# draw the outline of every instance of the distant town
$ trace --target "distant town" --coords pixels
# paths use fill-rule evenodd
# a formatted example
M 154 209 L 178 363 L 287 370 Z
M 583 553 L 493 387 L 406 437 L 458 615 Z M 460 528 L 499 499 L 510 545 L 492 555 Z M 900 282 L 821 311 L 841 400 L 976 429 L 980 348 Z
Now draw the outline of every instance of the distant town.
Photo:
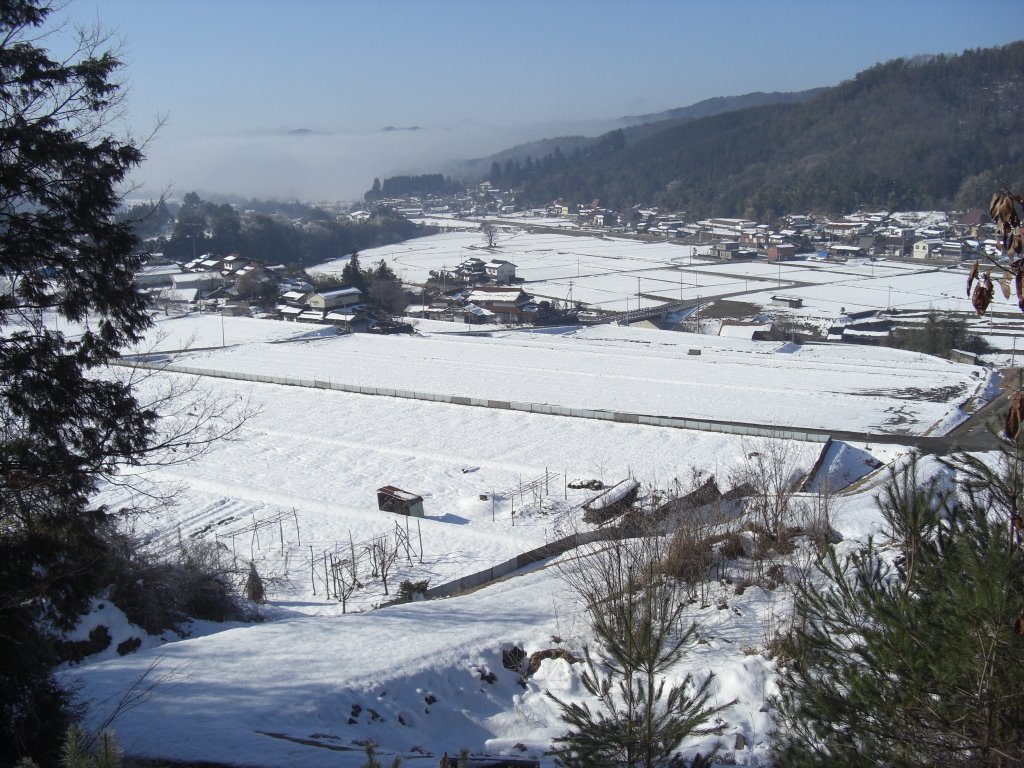
M 424 279 L 399 278 L 385 265 L 385 277 L 396 285 L 390 301 L 381 301 L 380 292 L 368 289 L 368 280 L 353 280 L 351 271 L 332 278 L 292 265 L 267 263 L 238 253 L 204 253 L 184 261 L 173 261 L 154 252 L 136 280 L 158 310 L 168 313 L 207 311 L 334 326 L 339 333 L 360 332 L 390 333 L 411 331 L 410 318 L 420 318 L 474 324 L 535 325 L 651 322 L 660 328 L 679 329 L 701 301 L 686 295 L 670 301 L 657 290 L 637 294 L 635 306 L 612 308 L 570 295 L 562 298 L 530 293 L 538 279 L 506 256 L 501 244 L 510 232 L 540 232 L 686 245 L 688 254 L 710 263 L 745 263 L 823 262 L 838 264 L 885 259 L 949 267 L 978 260 L 995 266 L 1002 253 L 988 212 L 978 209 L 956 212 L 894 212 L 865 210 L 837 217 L 794 212 L 770 224 L 739 218 L 690 219 L 685 212 L 641 208 L 619 211 L 602 206 L 598 199 L 587 205 L 570 205 L 558 199 L 544 208 L 522 209 L 513 193 L 485 182 L 456 196 L 386 198 L 363 206 L 318 205 L 340 221 L 361 222 L 381 208 L 419 224 L 417 234 L 428 235 L 454 230 L 479 233 L 460 261 L 431 269 Z M 880 319 L 877 311 L 854 313 L 831 329 L 801 330 L 803 336 L 871 343 L 897 326 L 891 317 Z M 741 309 L 718 312 L 731 333 L 770 338 L 773 326 L 762 317 L 745 315 Z M 772 302 L 799 310 L 801 299 L 779 294 Z M 356 276 L 373 277 L 371 264 L 360 274 L 356 253 Z M 305 226 L 303 217 L 291 217 L 293 227 Z M 892 309 L 891 295 L 878 310 Z M 691 322 L 685 329 L 700 330 Z

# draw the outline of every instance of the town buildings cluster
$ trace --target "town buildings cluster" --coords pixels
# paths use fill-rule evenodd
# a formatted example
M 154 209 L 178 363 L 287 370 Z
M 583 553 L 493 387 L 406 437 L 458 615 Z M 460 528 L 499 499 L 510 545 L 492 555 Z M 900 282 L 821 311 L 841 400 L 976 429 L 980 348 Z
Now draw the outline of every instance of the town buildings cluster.
M 780 261 L 798 259 L 841 261 L 857 258 L 893 258 L 952 263 L 979 258 L 998 259 L 1000 251 L 993 226 L 986 211 L 905 213 L 863 211 L 841 217 L 789 214 L 771 225 L 740 218 L 691 219 L 684 213 L 638 207 L 624 212 L 602 207 L 599 200 L 574 206 L 558 200 L 543 208 L 521 209 L 512 193 L 484 183 L 459 195 L 377 201 L 411 219 L 478 219 L 486 230 L 488 222 L 507 222 L 530 228 L 569 224 L 583 231 L 648 239 L 665 239 L 706 246 L 707 256 L 724 261 L 749 260 Z M 354 286 L 316 287 L 306 274 L 259 262 L 236 253 L 221 255 L 206 254 L 180 264 L 154 257 L 137 278 L 137 285 L 151 296 L 153 305 L 166 311 L 191 309 L 219 311 L 234 315 L 253 314 L 298 322 L 331 324 L 343 332 L 377 330 L 395 325 L 381 315 L 364 291 Z M 483 242 L 478 253 L 450 270 L 432 274 L 427 286 L 409 287 L 410 315 L 471 323 L 520 324 L 542 322 L 552 308 L 539 305 L 523 288 L 515 263 L 494 257 L 495 251 Z M 365 211 L 349 212 L 356 217 Z

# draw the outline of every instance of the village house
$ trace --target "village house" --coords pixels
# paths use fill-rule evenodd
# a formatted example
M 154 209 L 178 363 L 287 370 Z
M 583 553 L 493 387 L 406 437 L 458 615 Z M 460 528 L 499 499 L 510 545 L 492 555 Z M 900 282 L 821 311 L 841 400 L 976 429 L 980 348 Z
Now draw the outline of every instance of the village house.
M 467 302 L 492 314 L 495 322 L 524 323 L 534 310 L 528 295 L 520 289 L 497 286 L 478 286 L 472 290 L 466 298 Z
M 166 288 L 172 285 L 173 277 L 182 274 L 181 268 L 174 264 L 168 265 L 147 265 L 137 272 L 133 279 L 133 284 L 141 290 L 156 288 Z
M 244 266 L 248 264 L 248 260 L 244 259 L 237 253 L 233 253 L 223 258 L 221 266 L 221 271 L 226 275 L 235 273 Z
M 915 259 L 925 260 L 937 257 L 943 244 L 943 240 L 938 238 L 930 238 L 916 241 L 913 245 L 912 256 Z
M 863 258 L 868 256 L 863 248 L 857 245 L 831 244 L 828 248 L 827 253 L 830 260 L 842 262 L 852 258 Z
M 794 258 L 797 252 L 796 246 L 788 243 L 781 243 L 770 245 L 767 250 L 767 260 L 770 262 L 776 262 Z
M 173 289 L 178 290 L 197 289 L 200 293 L 214 289 L 222 285 L 223 280 L 220 274 L 216 272 L 188 272 L 177 274 L 172 276 L 171 284 Z
M 505 260 L 494 259 L 484 265 L 485 275 L 492 281 L 500 285 L 507 285 L 514 281 L 516 274 L 516 264 Z
M 711 218 L 698 222 L 703 230 L 710 233 L 713 238 L 739 240 L 746 230 L 756 230 L 757 222 L 750 220 L 734 218 Z
M 868 228 L 866 224 L 862 222 L 852 221 L 830 221 L 825 224 L 823 228 L 824 234 L 832 238 L 838 239 L 842 241 L 850 241 L 858 236 Z
M 756 252 L 742 248 L 739 242 L 731 241 L 733 242 L 718 242 L 713 245 L 710 254 L 711 258 L 723 261 L 746 259 L 751 259 L 756 256 Z
M 484 281 L 487 275 L 486 262 L 477 257 L 470 257 L 457 266 L 453 271 L 454 274 L 471 284 Z
M 306 306 L 312 310 L 324 311 L 342 308 L 350 308 L 362 302 L 362 292 L 356 287 L 345 287 L 337 289 L 309 294 L 305 299 Z

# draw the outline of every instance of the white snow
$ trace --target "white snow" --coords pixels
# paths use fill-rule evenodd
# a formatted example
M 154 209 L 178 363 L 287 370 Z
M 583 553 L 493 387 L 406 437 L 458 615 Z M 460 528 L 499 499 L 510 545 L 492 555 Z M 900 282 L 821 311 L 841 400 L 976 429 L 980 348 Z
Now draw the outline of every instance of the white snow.
M 586 529 L 580 507 L 594 492 L 567 488 L 570 478 L 601 479 L 607 486 L 632 476 L 646 492 L 691 480 L 691 470 L 713 473 L 724 491 L 751 454 L 780 444 L 771 439 L 667 428 L 202 376 L 196 380 L 211 399 L 260 405 L 236 441 L 221 443 L 193 463 L 127 473 L 124 482 L 102 488 L 96 500 L 116 508 L 178 487 L 176 504 L 135 521 L 158 549 L 195 536 L 218 542 L 224 561 L 255 562 L 271 589 L 262 624 L 193 624 L 188 639 L 145 637 L 101 597 L 76 632 L 79 639 L 102 623 L 117 642 L 138 635 L 142 648 L 121 658 L 113 649 L 61 672 L 89 707 L 89 724 L 101 723 L 127 692 L 158 683 L 112 724 L 130 755 L 255 766 L 360 766 L 363 740 L 372 739 L 384 754 L 424 768 L 464 746 L 477 753 L 542 756 L 563 727 L 547 690 L 567 700 L 584 699 L 576 665 L 549 659 L 524 683 L 501 665 L 503 650 L 566 648 L 579 655 L 590 640 L 585 616 L 553 563 L 542 562 L 460 597 L 387 606 L 382 581 L 368 576 L 345 608 L 325 595 L 324 555 L 344 558 L 381 535 L 406 542 L 388 584 L 392 596 L 402 578 L 440 584 L 486 569 L 566 534 Z M 452 334 L 461 326 L 418 320 L 416 337 L 334 336 L 334 328 L 210 315 L 163 318 L 137 353 L 218 374 L 256 374 L 499 400 L 772 425 L 911 435 L 943 433 L 993 393 L 995 377 L 986 369 L 878 347 L 780 344 L 609 326 L 528 332 L 493 329 L 489 337 Z M 678 244 L 527 233 L 504 231 L 495 255 L 515 262 L 529 293 L 562 297 L 569 287 L 609 306 L 640 290 L 677 301 L 681 274 L 684 296 L 748 290 L 769 305 L 781 266 L 770 264 L 708 264 Z M 774 664 L 763 652 L 789 610 L 788 590 L 744 586 L 748 574 L 738 565 L 687 613 L 701 624 L 700 638 L 670 679 L 715 674 L 715 702 L 737 701 L 723 716 L 722 763 L 767 764 Z M 894 303 L 943 306 L 943 290 L 963 295 L 962 276 L 890 264 L 809 265 L 782 264 L 784 290 L 824 317 L 863 305 L 883 306 L 891 283 Z M 906 447 L 866 440 L 844 443 L 785 442 L 791 472 L 802 477 L 822 458 L 814 492 L 854 485 L 852 492 L 834 495 L 833 528 L 851 541 L 880 531 L 874 498 L 892 465 L 905 461 Z M 366 265 L 385 257 L 404 280 L 424 279 L 427 269 L 452 268 L 482 245 L 479 232 L 452 232 L 362 253 Z M 419 520 L 377 511 L 376 489 L 390 484 L 423 497 L 425 518 Z M 165 372 L 142 384 L 143 399 L 164 379 L 192 381 L 192 376 Z M 686 742 L 686 753 L 708 750 L 716 736 Z M 749 746 L 734 749 L 738 733 Z

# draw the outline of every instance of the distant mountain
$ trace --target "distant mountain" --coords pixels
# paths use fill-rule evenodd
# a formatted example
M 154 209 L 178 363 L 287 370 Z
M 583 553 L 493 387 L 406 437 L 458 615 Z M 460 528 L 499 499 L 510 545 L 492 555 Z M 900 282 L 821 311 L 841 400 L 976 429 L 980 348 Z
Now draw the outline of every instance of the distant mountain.
M 755 92 L 739 96 L 715 97 L 701 101 L 687 107 L 676 108 L 661 112 L 620 118 L 622 125 L 637 126 L 643 124 L 693 120 L 748 108 L 783 103 L 801 103 L 807 101 L 824 92 L 828 88 L 816 88 L 798 92 Z
M 541 139 L 521 144 L 486 157 L 462 161 L 447 169 L 448 173 L 460 178 L 473 179 L 486 177 L 495 161 L 503 166 L 509 161 L 523 163 L 528 157 L 541 158 L 558 148 L 562 153 L 569 154 L 597 144 L 604 133 L 622 129 L 627 144 L 635 142 L 666 128 L 704 117 L 766 104 L 797 103 L 808 101 L 826 89 L 820 88 L 797 92 L 757 92 L 738 96 L 710 98 L 692 105 L 644 115 L 622 117 L 596 124 L 594 133 L 590 136 L 572 135 Z
M 636 205 L 656 205 L 697 215 L 736 215 L 768 220 L 785 212 L 811 210 L 841 213 L 862 206 L 921 209 L 984 206 L 1001 181 L 1024 189 L 1024 140 L 1020 131 L 1024 114 L 1024 41 L 1003 47 L 893 61 L 875 66 L 838 85 L 812 94 L 808 100 L 746 107 L 673 123 L 674 118 L 610 132 L 585 144 L 557 145 L 557 150 L 499 162 L 502 186 L 520 188 L 523 203 L 539 205 L 557 198 L 580 203 L 597 199 L 620 210 Z

